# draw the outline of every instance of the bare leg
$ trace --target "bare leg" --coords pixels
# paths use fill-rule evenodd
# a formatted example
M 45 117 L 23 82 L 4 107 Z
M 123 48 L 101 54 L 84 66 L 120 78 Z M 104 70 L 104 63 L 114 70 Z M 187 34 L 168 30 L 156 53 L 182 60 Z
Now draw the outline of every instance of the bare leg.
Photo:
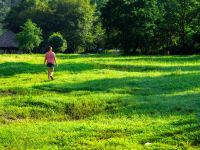
M 50 73 L 50 77 L 53 81 L 54 80 L 53 75 L 54 68 L 51 68 Z
M 50 81 L 51 77 L 50 79 L 51 73 L 51 69 L 52 68 L 48 67 L 48 78 Z
M 54 68 L 51 68 L 51 75 L 49 76 L 53 76 L 54 72 Z

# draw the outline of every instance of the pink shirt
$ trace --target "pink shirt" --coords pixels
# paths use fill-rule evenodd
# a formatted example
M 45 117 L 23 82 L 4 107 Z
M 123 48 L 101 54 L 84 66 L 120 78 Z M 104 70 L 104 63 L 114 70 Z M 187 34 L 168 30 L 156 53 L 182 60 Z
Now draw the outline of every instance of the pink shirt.
M 50 51 L 51 52 L 47 52 L 45 56 L 45 57 L 47 61 L 47 63 L 51 63 L 54 64 L 55 62 L 55 53 Z

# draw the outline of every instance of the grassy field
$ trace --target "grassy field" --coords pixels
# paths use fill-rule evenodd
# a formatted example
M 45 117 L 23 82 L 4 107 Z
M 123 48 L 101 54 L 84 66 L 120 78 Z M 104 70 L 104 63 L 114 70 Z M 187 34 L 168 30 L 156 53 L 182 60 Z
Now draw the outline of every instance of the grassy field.
M 43 64 L 43 55 L 0 55 L 0 150 L 40 149 L 50 149 L 54 150 L 59 149 L 123 149 L 142 149 L 182 149 L 200 149 L 200 56 L 137 56 L 133 57 L 110 55 L 69 55 L 59 54 L 57 57 L 59 65 L 55 69 L 55 81 L 47 81 L 47 72 L 46 68 Z

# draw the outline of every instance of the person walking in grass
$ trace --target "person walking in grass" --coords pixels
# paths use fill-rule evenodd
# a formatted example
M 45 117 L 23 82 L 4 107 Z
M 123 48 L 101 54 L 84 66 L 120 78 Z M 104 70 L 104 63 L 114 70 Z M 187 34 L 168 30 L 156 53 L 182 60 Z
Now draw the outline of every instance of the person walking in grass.
M 54 80 L 53 74 L 55 65 L 56 65 L 56 56 L 54 52 L 53 53 L 53 49 L 50 45 L 48 48 L 48 51 L 45 55 L 44 64 L 47 64 L 48 70 L 48 79 L 50 80 Z

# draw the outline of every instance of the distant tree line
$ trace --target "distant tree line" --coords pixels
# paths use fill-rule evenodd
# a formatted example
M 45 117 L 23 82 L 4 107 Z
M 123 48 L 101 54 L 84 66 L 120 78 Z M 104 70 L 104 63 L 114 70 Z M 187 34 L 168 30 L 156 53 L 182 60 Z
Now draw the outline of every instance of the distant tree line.
M 37 43 L 32 50 L 27 50 L 37 52 L 38 46 L 40 50 L 46 48 L 48 44 L 54 45 L 58 51 L 73 52 L 93 52 L 100 48 L 107 49 L 119 49 L 128 54 L 162 54 L 165 52 L 172 54 L 192 54 L 200 52 L 200 0 L 115 0 L 23 0 L 13 7 L 11 7 L 10 11 L 0 18 L 1 24 L 5 24 L 8 29 L 18 34 L 18 38 L 23 41 L 25 34 L 19 34 L 22 32 L 29 32 L 29 26 L 33 29 L 32 24 L 42 32 L 35 35 L 39 40 L 39 44 Z M 4 9 L 8 10 L 5 1 L 0 2 Z M 0 15 L 3 9 L 0 7 Z M 22 43 L 21 47 L 25 48 Z M 35 32 L 30 33 L 34 34 Z
M 140 53 L 147 54 L 152 52 L 157 53 L 163 53 L 164 50 L 170 51 L 170 53 L 175 54 L 190 54 L 200 52 L 200 1 L 198 0 L 134 0 L 109 0 L 106 5 L 106 6 L 101 9 L 102 15 L 101 13 L 102 22 L 106 30 L 107 39 L 109 47 L 116 47 L 124 50 L 124 52 L 129 54 L 136 53 L 138 49 Z
M 96 48 L 96 46 L 103 36 L 105 31 L 102 28 L 97 15 L 95 13 L 96 7 L 91 4 L 90 0 L 24 0 L 19 2 L 16 6 L 12 7 L 6 18 L 7 28 L 17 33 L 22 30 L 21 26 L 29 19 L 39 27 L 42 29 L 43 41 L 40 45 L 40 47 L 46 47 L 46 43 L 48 43 L 49 36 L 55 33 L 59 32 L 64 38 L 67 43 L 68 47 L 67 52 L 82 52 L 91 50 Z

